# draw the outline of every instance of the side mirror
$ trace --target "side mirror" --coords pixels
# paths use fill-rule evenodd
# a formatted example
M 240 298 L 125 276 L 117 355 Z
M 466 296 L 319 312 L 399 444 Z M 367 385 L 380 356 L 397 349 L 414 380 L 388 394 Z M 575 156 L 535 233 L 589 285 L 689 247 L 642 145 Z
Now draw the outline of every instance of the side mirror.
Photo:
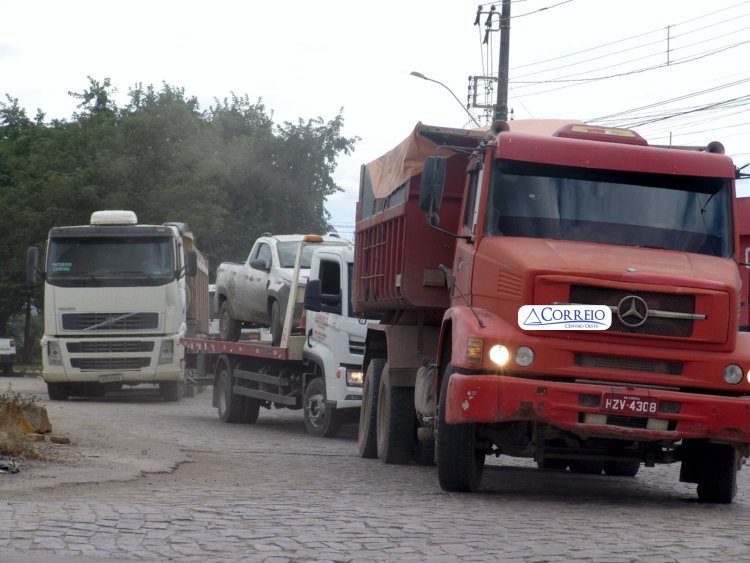
M 321 281 L 317 279 L 308 280 L 305 287 L 304 300 L 304 306 L 307 310 L 315 312 L 321 311 L 322 304 L 321 301 Z
M 42 281 L 43 277 L 38 267 L 39 257 L 39 248 L 31 246 L 27 249 L 26 264 L 26 278 L 27 284 L 32 285 L 38 284 Z
M 185 255 L 185 276 L 189 277 L 193 277 L 197 275 L 197 254 L 195 250 L 189 250 Z
M 419 205 L 421 210 L 430 213 L 438 211 L 440 207 L 444 190 L 447 158 L 443 157 L 431 156 L 425 159 L 424 167 L 421 176 Z
M 249 266 L 254 269 L 269 271 L 271 266 L 263 259 L 257 258 L 249 261 Z

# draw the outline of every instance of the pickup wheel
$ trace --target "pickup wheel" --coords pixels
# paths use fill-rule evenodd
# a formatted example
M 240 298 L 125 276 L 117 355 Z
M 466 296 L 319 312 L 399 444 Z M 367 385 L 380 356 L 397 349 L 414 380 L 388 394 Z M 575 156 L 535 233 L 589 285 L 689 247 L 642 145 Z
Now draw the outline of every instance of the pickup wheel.
M 219 315 L 219 336 L 222 341 L 235 341 L 239 340 L 241 329 L 241 323 L 233 318 L 228 301 L 224 300 L 221 305 Z
M 444 370 L 441 387 L 437 433 L 437 462 L 439 482 L 442 489 L 446 491 L 469 492 L 475 492 L 479 487 L 485 463 L 486 452 L 478 446 L 477 440 L 476 425 L 471 423 L 463 424 L 446 424 L 446 410 L 448 383 L 453 373 L 452 365 L 448 363 Z
M 283 324 L 281 318 L 280 304 L 277 300 L 273 300 L 271 304 L 270 315 L 270 329 L 272 337 L 272 346 L 280 346 L 283 329 Z
M 377 409 L 380 380 L 385 363 L 383 359 L 378 358 L 372 360 L 368 365 L 365 375 L 364 381 L 362 403 L 360 411 L 358 434 L 358 452 L 361 458 L 373 458 L 377 457 Z
M 164 382 L 159 382 L 159 393 L 163 400 L 169 402 L 176 402 L 180 400 L 180 389 L 178 381 L 168 381 Z
M 3 376 L 6 377 L 12 377 L 13 375 L 13 365 L 11 364 L 4 364 L 3 367 Z
M 48 382 L 47 385 L 48 389 L 48 393 L 50 400 L 55 401 L 64 401 L 68 400 L 69 396 L 69 391 L 68 384 L 64 382 Z
M 340 413 L 326 405 L 326 393 L 324 381 L 322 377 L 317 377 L 308 382 L 304 396 L 304 423 L 309 434 L 319 437 L 333 437 L 337 435 L 341 426 L 341 418 Z
M 736 449 L 732 446 L 720 444 L 707 444 L 701 452 L 703 457 L 700 462 L 700 475 L 697 490 L 698 497 L 700 502 L 730 504 L 737 493 L 737 485 L 736 480 L 737 474 L 738 458 Z
M 377 405 L 377 456 L 383 462 L 389 464 L 409 464 L 414 457 L 416 445 L 416 415 L 414 407 L 414 387 L 397 387 L 390 384 L 388 365 L 387 362 L 381 373 Z
M 219 364 L 219 371 L 217 377 L 217 403 L 219 419 L 226 423 L 232 423 L 242 421 L 244 413 L 244 397 L 233 394 L 233 378 L 230 369 L 224 361 Z

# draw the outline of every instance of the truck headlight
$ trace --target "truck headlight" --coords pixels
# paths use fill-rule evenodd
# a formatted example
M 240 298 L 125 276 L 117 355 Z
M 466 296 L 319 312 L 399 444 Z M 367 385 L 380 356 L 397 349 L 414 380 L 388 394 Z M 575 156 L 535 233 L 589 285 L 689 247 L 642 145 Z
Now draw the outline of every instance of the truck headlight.
M 520 346 L 515 353 L 515 363 L 522 367 L 527 367 L 531 365 L 534 361 L 535 355 L 533 351 L 530 347 L 524 346 Z
M 160 349 L 158 364 L 167 364 L 172 362 L 174 353 L 174 344 L 172 340 L 163 340 Z
M 62 365 L 62 359 L 60 351 L 59 344 L 57 341 L 47 341 L 47 357 L 49 365 Z
M 346 368 L 346 382 L 348 386 L 363 386 L 363 375 L 364 375 L 362 370 L 353 370 Z
M 510 352 L 507 347 L 497 344 L 491 347 L 489 352 L 489 356 L 492 362 L 501 367 L 505 365 L 510 358 Z
M 736 384 L 740 383 L 743 379 L 744 375 L 742 368 L 739 366 L 734 364 L 730 364 L 725 367 L 723 373 L 723 377 L 725 381 L 730 384 Z

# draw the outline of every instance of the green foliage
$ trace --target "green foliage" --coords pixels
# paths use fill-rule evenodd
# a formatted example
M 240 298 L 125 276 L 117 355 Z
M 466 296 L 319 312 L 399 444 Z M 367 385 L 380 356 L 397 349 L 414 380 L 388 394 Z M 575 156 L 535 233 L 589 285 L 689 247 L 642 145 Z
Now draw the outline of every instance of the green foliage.
M 119 108 L 113 98 L 116 91 L 108 78 L 100 82 L 89 77 L 88 87 L 81 93 L 69 93 L 81 103 L 70 121 L 44 122 L 43 112 L 30 120 L 16 99 L 6 95 L 6 102 L 0 102 L 0 259 L 5 266 L 0 272 L 0 335 L 7 331 L 10 318 L 20 313 L 28 298 L 37 307 L 41 305 L 41 289 L 25 286 L 25 249 L 32 245 L 43 246 L 50 227 L 88 223 L 91 212 L 100 209 L 129 209 L 135 211 L 141 223 L 187 222 L 201 250 L 209 258 L 212 273 L 222 260 L 246 258 L 252 240 L 264 231 L 279 233 L 330 231 L 329 216 L 323 205 L 327 197 L 341 190 L 332 177 L 338 155 L 351 153 L 357 139 L 342 137 L 342 113 L 329 121 L 317 118 L 277 125 L 260 100 L 252 104 L 247 96 L 218 100 L 207 111 L 201 111 L 197 100 L 178 88 L 165 84 L 159 89 L 138 85 L 128 90 L 128 104 Z

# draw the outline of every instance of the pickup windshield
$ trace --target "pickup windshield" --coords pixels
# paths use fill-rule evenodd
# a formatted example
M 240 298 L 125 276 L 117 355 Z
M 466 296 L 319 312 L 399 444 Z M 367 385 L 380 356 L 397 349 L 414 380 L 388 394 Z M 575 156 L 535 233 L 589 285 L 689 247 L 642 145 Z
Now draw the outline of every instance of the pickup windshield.
M 291 242 L 279 242 L 277 245 L 277 249 L 281 268 L 294 268 L 298 250 L 300 246 L 300 242 L 293 241 Z M 303 249 L 300 267 L 302 269 L 310 269 L 311 265 L 312 256 L 315 246 L 313 245 L 306 245 Z
M 491 185 L 485 223 L 485 234 L 593 242 L 609 244 L 649 247 L 726 257 L 734 256 L 734 246 L 731 207 L 731 182 L 727 179 L 595 170 L 502 160 L 497 160 Z
M 164 285 L 175 279 L 174 243 L 170 237 L 146 236 L 132 237 L 62 237 L 50 239 L 47 257 L 47 282 L 53 285 L 65 287 L 123 287 Z

